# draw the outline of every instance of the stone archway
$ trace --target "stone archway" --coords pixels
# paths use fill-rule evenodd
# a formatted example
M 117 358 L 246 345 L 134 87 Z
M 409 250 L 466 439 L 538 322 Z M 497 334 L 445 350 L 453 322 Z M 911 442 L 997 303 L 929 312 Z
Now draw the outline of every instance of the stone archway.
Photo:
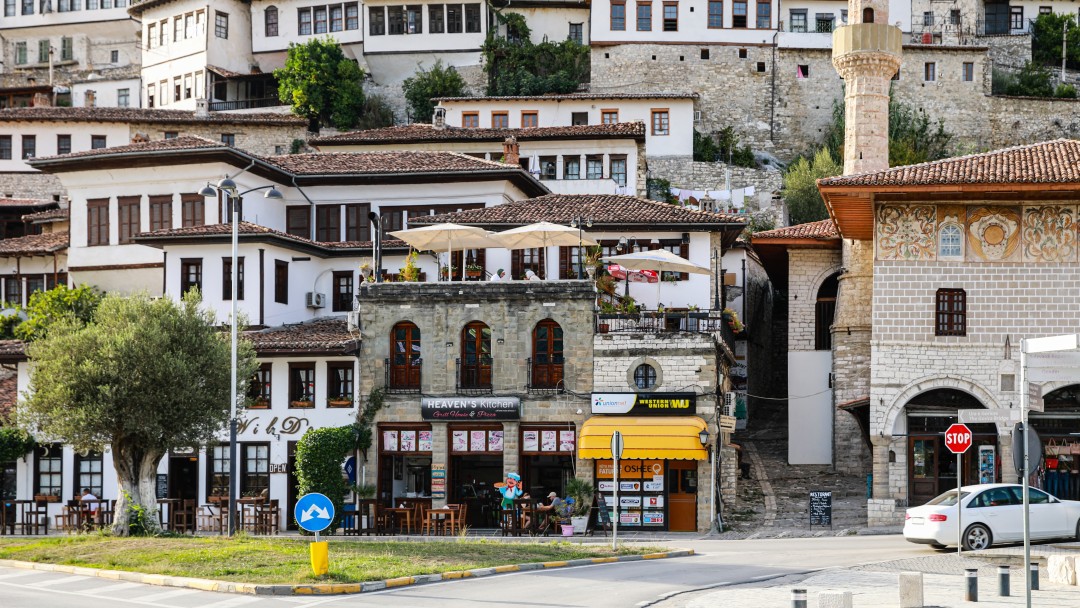
M 872 435 L 892 435 L 896 427 L 897 420 L 906 406 L 914 397 L 932 390 L 945 388 L 958 390 L 969 394 L 980 402 L 988 409 L 994 409 L 1001 406 L 989 391 L 976 382 L 952 376 L 927 376 L 909 383 L 906 387 L 896 394 L 883 411 L 872 412 L 871 420 L 883 420 L 880 426 L 875 425 L 871 431 Z

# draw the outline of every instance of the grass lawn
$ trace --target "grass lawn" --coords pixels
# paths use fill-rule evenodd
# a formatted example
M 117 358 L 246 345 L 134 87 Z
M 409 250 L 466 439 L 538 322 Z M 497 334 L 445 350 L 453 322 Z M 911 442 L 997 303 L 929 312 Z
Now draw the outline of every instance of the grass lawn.
M 330 574 L 317 578 L 311 572 L 308 550 L 309 539 L 239 537 L 232 540 L 219 537 L 175 537 L 123 538 L 100 535 L 81 535 L 68 537 L 0 539 L 0 559 L 8 559 L 241 582 L 272 584 L 302 584 L 318 582 L 350 583 L 512 564 L 614 556 L 609 545 L 579 545 L 561 542 L 511 543 L 477 540 L 434 542 L 374 542 L 333 539 L 330 543 Z M 639 554 L 664 550 L 659 548 L 621 547 L 618 554 Z

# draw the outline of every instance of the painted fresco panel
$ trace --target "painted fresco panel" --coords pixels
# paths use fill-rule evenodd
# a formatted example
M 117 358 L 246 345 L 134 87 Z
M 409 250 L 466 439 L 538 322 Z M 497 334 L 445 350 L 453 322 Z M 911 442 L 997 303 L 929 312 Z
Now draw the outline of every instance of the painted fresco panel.
M 1025 207 L 1022 228 L 1023 262 L 1073 262 L 1077 261 L 1076 206 L 1040 206 L 1038 207 Z
M 976 206 L 968 208 L 967 223 L 967 260 L 974 262 L 1019 262 L 1021 258 L 1020 241 L 1021 237 L 1019 208 L 1003 206 Z
M 877 260 L 905 260 L 909 261 L 932 260 L 936 258 L 936 213 L 933 205 L 882 205 L 878 210 L 876 226 L 877 238 Z

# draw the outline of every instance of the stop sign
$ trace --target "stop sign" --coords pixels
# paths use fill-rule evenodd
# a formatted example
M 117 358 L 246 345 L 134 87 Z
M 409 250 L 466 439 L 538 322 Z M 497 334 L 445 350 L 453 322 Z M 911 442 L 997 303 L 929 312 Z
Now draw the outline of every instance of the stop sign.
M 957 423 L 950 426 L 945 433 L 945 445 L 953 454 L 961 454 L 966 452 L 970 447 L 972 443 L 972 434 L 969 428 L 964 424 Z

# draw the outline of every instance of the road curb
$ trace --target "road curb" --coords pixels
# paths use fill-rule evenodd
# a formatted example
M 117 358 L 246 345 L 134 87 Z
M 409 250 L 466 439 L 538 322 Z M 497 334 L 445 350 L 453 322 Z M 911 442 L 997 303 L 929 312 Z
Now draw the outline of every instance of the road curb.
M 696 553 L 692 548 L 661 553 L 593 558 L 509 565 L 404 577 L 360 583 L 277 585 L 242 583 L 124 571 L 104 570 L 77 566 L 8 560 L 0 560 L 0 567 L 7 567 L 69 574 L 153 585 L 229 593 L 255 595 L 330 595 L 355 594 L 444 581 L 484 577 L 507 573 L 546 569 L 561 568 L 692 556 Z

